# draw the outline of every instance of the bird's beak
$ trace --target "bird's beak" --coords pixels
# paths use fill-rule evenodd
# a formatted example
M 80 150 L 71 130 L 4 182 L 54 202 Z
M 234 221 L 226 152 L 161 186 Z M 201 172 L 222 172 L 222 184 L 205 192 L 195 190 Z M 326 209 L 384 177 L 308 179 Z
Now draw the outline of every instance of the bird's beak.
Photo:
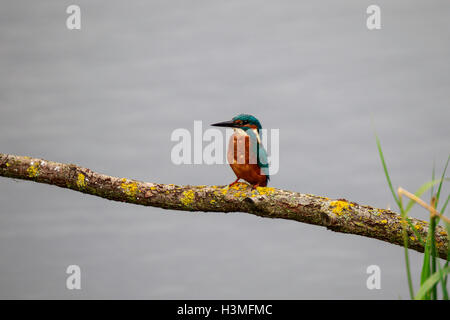
M 231 120 L 229 121 L 221 122 L 213 124 L 211 124 L 211 126 L 226 127 L 239 128 L 239 125 L 235 123 Z

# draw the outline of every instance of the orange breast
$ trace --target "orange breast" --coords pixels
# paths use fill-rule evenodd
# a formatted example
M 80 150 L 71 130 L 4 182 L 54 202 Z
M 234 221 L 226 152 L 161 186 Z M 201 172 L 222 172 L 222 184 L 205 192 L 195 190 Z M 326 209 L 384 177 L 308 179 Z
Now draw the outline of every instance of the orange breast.
M 237 177 L 245 180 L 253 185 L 257 184 L 260 186 L 267 186 L 267 176 L 262 173 L 261 170 L 257 164 L 257 158 L 255 153 L 249 151 L 254 149 L 248 136 L 243 134 L 234 133 L 230 139 L 227 155 L 227 159 L 232 169 Z

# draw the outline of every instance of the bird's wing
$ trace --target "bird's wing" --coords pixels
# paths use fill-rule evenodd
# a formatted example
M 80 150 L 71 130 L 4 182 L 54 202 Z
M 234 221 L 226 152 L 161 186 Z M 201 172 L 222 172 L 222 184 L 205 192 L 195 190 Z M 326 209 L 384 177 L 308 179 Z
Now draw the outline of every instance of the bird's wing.
M 258 142 L 258 140 L 256 134 L 251 130 L 247 130 L 246 134 L 247 133 L 249 137 L 250 141 L 250 145 L 254 154 L 257 154 L 257 163 L 258 165 L 261 169 L 262 173 L 267 176 L 267 179 L 270 180 L 269 171 L 269 167 L 267 153 L 262 144 Z

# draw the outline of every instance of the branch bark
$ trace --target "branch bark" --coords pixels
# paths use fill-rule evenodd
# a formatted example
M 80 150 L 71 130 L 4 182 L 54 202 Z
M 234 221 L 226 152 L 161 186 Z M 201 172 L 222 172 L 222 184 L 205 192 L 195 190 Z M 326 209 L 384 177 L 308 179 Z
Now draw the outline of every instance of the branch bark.
M 179 186 L 171 184 L 158 184 L 104 175 L 76 165 L 60 163 L 34 158 L 0 153 L 0 176 L 33 181 L 54 185 L 111 200 L 175 210 L 214 212 L 244 212 L 267 218 L 282 218 L 325 227 L 333 231 L 358 235 L 376 239 L 403 246 L 402 223 L 407 228 L 409 248 L 420 252 L 424 252 L 424 244 L 418 239 L 409 225 L 396 212 L 362 205 L 342 199 L 335 199 L 277 189 L 268 187 L 252 190 L 249 185 L 242 183 L 232 187 L 224 186 Z M 444 228 L 437 226 L 435 236 L 439 258 L 447 259 L 448 236 Z M 411 223 L 422 239 L 426 239 L 429 226 L 427 222 L 410 217 Z

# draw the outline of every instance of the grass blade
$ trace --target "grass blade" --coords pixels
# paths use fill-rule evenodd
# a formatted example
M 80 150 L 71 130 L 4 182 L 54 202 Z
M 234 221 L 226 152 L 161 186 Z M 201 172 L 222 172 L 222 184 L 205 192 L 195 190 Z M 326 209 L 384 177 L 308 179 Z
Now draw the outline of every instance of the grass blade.
M 446 200 L 446 201 L 443 206 L 441 210 L 441 214 L 444 215 L 444 213 L 449 202 L 450 198 L 450 194 L 449 194 Z
M 450 155 L 449 155 L 445 166 L 442 174 L 441 183 L 439 185 L 438 190 L 436 194 L 436 203 L 435 201 L 436 207 L 437 207 L 439 200 L 442 187 L 444 179 L 445 179 L 445 174 L 448 167 L 448 166 L 450 159 Z
M 432 189 L 434 185 L 435 185 L 442 182 L 442 179 L 436 180 L 432 179 L 434 180 L 425 183 L 413 194 L 419 198 L 429 189 L 431 188 Z M 410 200 L 407 205 L 405 209 L 405 213 L 408 213 L 413 206 L 416 202 L 412 200 Z
M 411 221 L 406 215 L 404 218 L 407 222 L 409 226 L 415 235 L 419 242 L 421 242 L 421 244 L 425 246 L 425 243 L 420 234 L 414 226 Z
M 434 159 L 433 163 L 432 174 L 432 181 L 436 180 L 435 179 L 435 170 L 436 164 Z M 434 195 L 434 184 L 431 188 L 430 197 L 431 199 Z
M 415 297 L 416 300 L 420 300 L 424 299 L 431 288 L 433 288 L 439 280 L 440 280 L 441 276 L 447 275 L 450 271 L 450 266 L 446 266 L 448 267 L 444 268 L 440 271 L 438 271 L 430 276 L 422 285 L 418 291 Z
M 385 161 L 381 146 L 381 144 L 377 134 L 375 132 L 376 141 L 379 154 L 382 164 L 383 168 L 389 187 L 394 198 L 399 208 L 401 208 L 401 204 L 395 192 L 394 191 L 392 184 Z
M 411 273 L 409 256 L 408 247 L 408 237 L 406 227 L 404 223 L 402 223 L 402 231 L 404 247 L 405 260 L 405 264 L 407 273 L 407 278 L 409 291 L 411 299 L 414 299 L 414 290 L 413 286 Z M 402 201 L 400 197 L 398 200 L 398 204 L 400 209 L 402 218 L 405 219 L 406 217 L 403 212 Z
M 447 275 L 444 276 L 442 272 L 442 269 L 439 262 L 438 261 L 438 266 L 440 275 L 440 279 L 442 291 L 442 294 L 443 300 L 448 300 L 448 292 L 446 286 L 446 279 Z
M 402 218 L 406 220 L 406 216 L 404 213 L 403 206 L 401 200 L 397 196 L 393 188 L 392 184 L 387 167 L 382 150 L 380 141 L 375 131 L 376 142 L 379 155 L 387 181 L 393 197 L 399 208 Z M 409 257 L 408 248 L 408 237 L 405 225 L 403 223 L 402 225 L 403 232 L 402 230 L 403 237 L 405 257 L 405 262 L 407 274 L 408 286 L 411 299 L 414 299 L 414 291 L 413 287 L 411 274 Z
M 430 275 L 430 246 L 428 241 L 427 240 L 427 244 L 425 247 L 424 253 L 424 257 L 421 275 L 421 280 L 420 284 L 422 285 Z
M 436 257 L 436 244 L 435 237 L 436 219 L 435 217 L 431 217 L 430 222 L 430 231 L 429 229 L 431 244 L 431 271 L 433 274 L 437 272 L 436 265 L 437 264 Z M 436 285 L 432 287 L 431 294 L 432 299 L 436 300 L 437 298 L 437 287 Z M 442 279 L 441 275 L 439 279 Z

